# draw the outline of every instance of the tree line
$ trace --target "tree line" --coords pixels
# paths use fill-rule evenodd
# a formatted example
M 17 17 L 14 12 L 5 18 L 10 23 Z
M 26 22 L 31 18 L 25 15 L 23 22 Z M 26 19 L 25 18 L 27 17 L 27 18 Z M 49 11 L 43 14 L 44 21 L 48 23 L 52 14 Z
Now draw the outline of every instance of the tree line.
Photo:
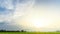
M 18 31 L 20 30 L 13 31 L 15 30 L 8 31 L 10 30 L 0 30 L 0 32 L 25 32 L 27 31 L 22 30 Z

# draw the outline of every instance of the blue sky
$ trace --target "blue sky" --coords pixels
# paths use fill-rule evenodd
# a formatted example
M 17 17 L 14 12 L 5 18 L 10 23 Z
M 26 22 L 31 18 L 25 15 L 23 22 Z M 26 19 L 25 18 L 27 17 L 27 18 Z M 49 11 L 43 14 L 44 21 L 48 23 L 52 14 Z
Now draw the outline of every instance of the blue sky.
M 25 24 L 23 22 L 21 23 L 22 20 L 25 21 L 25 19 L 28 19 L 26 18 L 27 16 L 28 15 L 29 18 L 29 15 L 32 15 L 33 16 L 33 15 L 36 15 L 36 14 L 39 15 L 41 12 L 43 15 L 44 16 L 45 13 L 45 17 L 47 17 L 48 16 L 48 19 L 50 19 L 50 18 L 55 21 L 56 20 L 57 23 L 57 20 L 58 20 L 58 22 L 59 22 L 60 18 L 59 17 L 60 17 L 60 10 L 59 9 L 60 9 L 60 0 L 0 0 L 0 29 L 7 29 L 7 30 L 17 30 L 17 29 L 20 30 L 20 29 L 24 29 L 24 28 L 28 30 L 30 27 L 28 27 L 29 25 L 28 26 L 22 25 L 21 24 Z M 55 30 L 59 30 L 60 26 L 59 27 L 57 27 L 58 25 L 53 25 L 54 29 L 56 29 L 54 30 L 55 31 Z M 45 12 L 43 10 L 47 10 Z M 56 26 L 57 28 L 55 28 L 54 26 Z M 28 27 L 27 29 L 26 27 Z M 55 17 L 55 18 L 52 18 Z M 45 31 L 46 31 L 46 28 Z M 37 9 L 35 10 L 35 9 Z M 51 16 L 51 15 L 53 15 Z M 17 21 L 17 20 L 19 20 Z M 21 27 L 21 26 L 23 26 Z M 52 27 L 51 27 L 53 29 Z M 32 7 L 33 7 L 33 8 Z M 36 8 L 35 8 L 36 7 Z M 41 10 L 41 11 L 40 11 Z M 43 13 L 42 12 L 43 12 Z M 38 13 L 38 14 L 37 14 Z M 48 14 L 48 15 L 47 14 Z M 56 19 L 55 19 L 56 18 Z M 23 19 L 24 19 L 24 20 Z M 54 20 L 55 19 L 55 20 Z M 20 24 L 21 23 L 21 24 Z M 58 23 L 59 24 L 59 23 Z M 49 27 L 48 27 L 49 28 Z M 32 29 L 33 30 L 33 29 Z M 48 30 L 47 31 L 48 31 Z

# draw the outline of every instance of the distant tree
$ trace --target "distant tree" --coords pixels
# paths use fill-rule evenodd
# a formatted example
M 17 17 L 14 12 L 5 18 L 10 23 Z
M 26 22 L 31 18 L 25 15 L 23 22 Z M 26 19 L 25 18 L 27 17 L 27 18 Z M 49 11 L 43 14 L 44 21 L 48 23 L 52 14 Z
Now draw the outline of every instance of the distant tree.
M 0 32 L 5 32 L 7 30 L 0 30 Z
M 56 32 L 60 32 L 58 29 Z
M 21 32 L 25 32 L 27 31 L 21 30 Z

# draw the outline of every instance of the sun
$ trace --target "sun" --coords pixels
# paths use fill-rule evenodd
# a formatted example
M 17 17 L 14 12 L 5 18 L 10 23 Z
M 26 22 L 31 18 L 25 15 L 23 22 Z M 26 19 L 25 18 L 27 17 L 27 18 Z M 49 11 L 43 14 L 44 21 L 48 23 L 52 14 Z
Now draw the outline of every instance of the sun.
M 41 21 L 38 19 L 32 19 L 31 21 L 34 25 L 36 27 L 42 27 L 43 26 Z
M 38 28 L 47 26 L 49 23 L 48 24 L 49 20 L 46 18 L 41 18 L 37 17 L 33 17 L 28 20 L 33 26 L 34 26 Z

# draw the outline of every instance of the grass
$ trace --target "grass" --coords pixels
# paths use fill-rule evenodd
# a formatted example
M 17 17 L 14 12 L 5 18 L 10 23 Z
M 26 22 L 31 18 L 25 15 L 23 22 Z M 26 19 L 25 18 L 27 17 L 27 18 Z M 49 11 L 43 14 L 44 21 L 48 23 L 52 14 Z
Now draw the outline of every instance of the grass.
M 60 32 L 0 32 L 0 34 L 60 34 Z

